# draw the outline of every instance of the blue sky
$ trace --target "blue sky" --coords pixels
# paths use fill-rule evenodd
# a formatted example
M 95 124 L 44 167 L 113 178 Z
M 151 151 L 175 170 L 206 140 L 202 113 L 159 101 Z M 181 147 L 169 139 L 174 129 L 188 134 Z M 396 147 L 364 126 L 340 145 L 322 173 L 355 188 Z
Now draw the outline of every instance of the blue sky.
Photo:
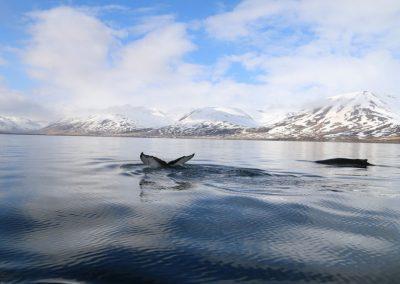
M 341 93 L 366 90 L 398 96 L 400 92 L 398 76 L 400 69 L 400 2 L 391 0 L 377 1 L 362 0 L 346 1 L 288 0 L 194 1 L 29 1 L 0 1 L 0 114 L 29 115 L 40 115 L 80 108 L 101 108 L 124 104 L 152 106 L 167 110 L 182 106 L 193 107 L 209 105 L 259 109 L 290 108 Z

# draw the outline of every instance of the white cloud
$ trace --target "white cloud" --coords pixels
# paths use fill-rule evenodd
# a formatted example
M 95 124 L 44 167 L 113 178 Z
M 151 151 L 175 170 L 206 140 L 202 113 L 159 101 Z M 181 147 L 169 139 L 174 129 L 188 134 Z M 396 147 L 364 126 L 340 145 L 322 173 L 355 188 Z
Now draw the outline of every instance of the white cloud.
M 395 0 L 383 0 L 379 1 L 369 0 L 356 0 L 350 1 L 342 0 L 334 1 L 302 0 L 296 8 L 298 16 L 301 20 L 317 24 L 320 31 L 329 30 L 348 31 L 352 33 L 365 34 L 375 34 L 398 28 L 400 24 L 398 19 L 400 15 L 400 3 Z
M 175 21 L 175 19 L 173 15 L 158 15 L 156 16 L 149 16 L 144 18 L 140 20 L 138 24 L 131 28 L 129 32 L 131 32 L 135 34 L 142 35 L 147 33 L 161 28 L 164 26 L 173 24 Z
M 174 84 L 178 84 L 187 80 L 191 81 L 199 69 L 195 66 L 183 62 L 182 58 L 185 54 L 194 49 L 194 45 L 188 40 L 185 24 L 174 22 L 171 18 L 162 25 L 150 24 L 151 19 L 138 28 L 144 35 L 130 40 L 127 34 L 111 28 L 95 17 L 82 11 L 68 7 L 60 7 L 53 9 L 32 14 L 33 20 L 31 31 L 32 39 L 25 53 L 25 59 L 30 67 L 30 74 L 41 81 L 50 88 L 75 105 L 100 106 L 129 103 L 136 104 L 145 104 L 157 99 L 158 93 L 150 94 L 149 90 L 157 92 Z M 153 20 L 158 21 L 159 17 Z
M 248 36 L 264 34 L 263 31 L 276 29 L 281 27 L 300 28 L 305 28 L 322 38 L 353 40 L 352 37 L 357 37 L 360 41 L 368 39 L 362 37 L 377 36 L 378 44 L 381 37 L 391 36 L 399 33 L 400 2 L 396 0 L 384 0 L 380 1 L 370 0 L 356 0 L 352 1 L 342 0 L 334 1 L 302 0 L 298 1 L 288 0 L 243 0 L 233 10 L 215 15 L 206 19 L 205 26 L 208 32 L 219 39 L 228 40 L 236 40 Z M 400 40 L 393 37 L 389 40 L 399 43 Z
M 233 11 L 222 13 L 209 17 L 205 22 L 206 28 L 209 33 L 219 38 L 227 40 L 232 40 L 252 34 L 257 27 L 261 24 L 260 22 L 274 15 L 289 12 L 292 5 L 293 5 L 293 1 L 288 1 L 284 0 L 280 1 L 258 0 L 247 0 L 239 3 Z
M 373 91 L 397 94 L 400 88 L 400 84 L 395 75 L 400 72 L 400 63 L 398 51 L 400 47 L 400 2 L 392 0 L 376 1 L 370 0 L 334 1 L 303 0 L 299 1 L 243 0 L 232 11 L 224 12 L 210 17 L 204 22 L 208 33 L 222 41 L 232 41 L 241 46 L 245 53 L 226 55 L 218 61 L 215 75 L 219 78 L 229 75 L 230 66 L 235 63 L 239 63 L 247 70 L 258 73 L 256 78 L 266 94 L 274 94 L 284 101 L 304 101 L 317 97 L 351 91 L 368 89 Z
M 0 81 L 0 115 L 13 116 L 19 116 L 32 119 L 45 120 L 52 117 L 55 117 L 55 114 L 47 108 L 32 101 L 22 94 L 16 91 L 7 88 Z
M 259 79 L 276 89 L 286 90 L 293 95 L 308 93 L 316 95 L 332 95 L 350 90 L 362 90 L 366 89 L 381 92 L 396 92 L 400 86 L 398 82 L 395 78 L 395 75 L 400 68 L 400 62 L 396 60 L 388 52 L 373 52 L 361 57 L 357 57 L 334 55 L 318 56 L 320 57 L 297 55 L 264 59 L 259 59 L 263 69 L 269 72 Z

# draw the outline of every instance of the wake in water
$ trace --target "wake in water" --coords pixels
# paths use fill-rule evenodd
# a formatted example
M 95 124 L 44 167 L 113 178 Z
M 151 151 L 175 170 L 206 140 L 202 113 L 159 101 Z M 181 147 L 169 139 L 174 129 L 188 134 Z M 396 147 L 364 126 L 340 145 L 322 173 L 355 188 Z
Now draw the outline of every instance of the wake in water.
M 123 170 L 122 174 L 128 176 L 140 177 L 139 187 L 143 190 L 186 190 L 202 186 L 210 187 L 214 189 L 249 194 L 247 193 L 264 194 L 291 194 L 296 194 L 296 192 L 287 192 L 287 188 L 310 186 L 310 188 L 316 183 L 320 184 L 323 177 L 319 176 L 296 173 L 274 172 L 268 172 L 261 169 L 236 167 L 220 165 L 200 164 L 193 164 L 182 167 L 166 168 L 161 168 L 155 169 L 146 167 L 141 164 L 124 164 L 119 167 Z
M 370 178 L 366 176 L 363 181 L 364 172 L 369 169 L 364 168 L 351 170 L 351 172 L 341 172 L 332 177 L 306 173 L 278 171 L 220 165 L 210 164 L 190 164 L 183 166 L 160 168 L 151 168 L 147 167 L 142 164 L 132 163 L 120 164 L 120 174 L 133 177 L 139 180 L 139 186 L 142 195 L 145 191 L 156 190 L 171 190 L 175 191 L 186 190 L 201 188 L 208 188 L 226 193 L 232 193 L 240 195 L 283 196 L 301 196 L 313 194 L 313 192 L 332 192 L 336 193 L 349 192 L 362 192 L 370 194 L 382 194 L 397 195 L 398 192 L 382 187 L 372 187 Z M 359 179 L 351 178 L 355 173 Z M 376 164 L 375 168 L 384 167 Z

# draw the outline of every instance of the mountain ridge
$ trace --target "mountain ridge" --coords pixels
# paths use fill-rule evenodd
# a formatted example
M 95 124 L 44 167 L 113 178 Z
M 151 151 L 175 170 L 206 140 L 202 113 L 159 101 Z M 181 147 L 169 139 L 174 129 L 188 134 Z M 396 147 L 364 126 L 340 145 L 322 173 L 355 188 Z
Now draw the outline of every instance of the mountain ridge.
M 328 98 L 328 104 L 310 110 L 306 110 L 293 114 L 284 120 L 273 125 L 269 135 L 281 138 L 286 136 L 302 138 L 308 138 L 313 137 L 322 138 L 347 137 L 368 138 L 386 136 L 397 132 L 397 128 L 400 124 L 400 116 L 383 101 L 377 96 L 370 92 L 365 91 L 361 92 L 349 93 Z
M 224 107 L 205 107 L 194 109 L 175 120 L 171 119 L 169 115 L 156 109 L 126 106 L 109 108 L 86 116 L 65 118 L 51 123 L 45 127 L 25 129 L 25 133 L 35 133 L 51 135 L 85 135 L 153 137 L 206 137 L 236 139 L 310 140 L 362 140 L 366 141 L 375 140 L 390 140 L 400 138 L 400 111 L 392 105 L 400 102 L 390 98 L 383 98 L 369 91 L 363 91 L 343 94 L 331 97 L 322 103 L 299 111 L 285 114 L 281 111 L 273 112 L 258 110 L 252 115 L 238 108 Z M 259 116 L 255 120 L 254 116 Z

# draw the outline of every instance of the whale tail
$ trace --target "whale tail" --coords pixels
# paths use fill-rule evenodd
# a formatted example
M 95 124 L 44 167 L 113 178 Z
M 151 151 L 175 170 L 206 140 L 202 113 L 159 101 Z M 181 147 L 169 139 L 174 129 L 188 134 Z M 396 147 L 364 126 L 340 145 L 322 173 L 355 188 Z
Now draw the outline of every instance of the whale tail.
M 153 168 L 163 167 L 174 166 L 181 166 L 188 161 L 193 158 L 195 154 L 194 153 L 191 155 L 187 156 L 183 156 L 179 158 L 169 162 L 168 163 L 158 158 L 158 157 L 147 155 L 142 152 L 140 155 L 140 158 L 143 163 L 144 164 Z
M 155 168 L 160 167 L 164 167 L 168 165 L 166 162 L 158 158 L 153 156 L 147 155 L 142 152 L 140 155 L 140 158 L 143 163 L 144 164 L 151 167 Z
M 173 166 L 181 166 L 188 161 L 193 158 L 195 154 L 194 153 L 191 155 L 187 156 L 183 156 L 179 158 L 178 158 L 175 160 L 168 162 L 168 165 Z

